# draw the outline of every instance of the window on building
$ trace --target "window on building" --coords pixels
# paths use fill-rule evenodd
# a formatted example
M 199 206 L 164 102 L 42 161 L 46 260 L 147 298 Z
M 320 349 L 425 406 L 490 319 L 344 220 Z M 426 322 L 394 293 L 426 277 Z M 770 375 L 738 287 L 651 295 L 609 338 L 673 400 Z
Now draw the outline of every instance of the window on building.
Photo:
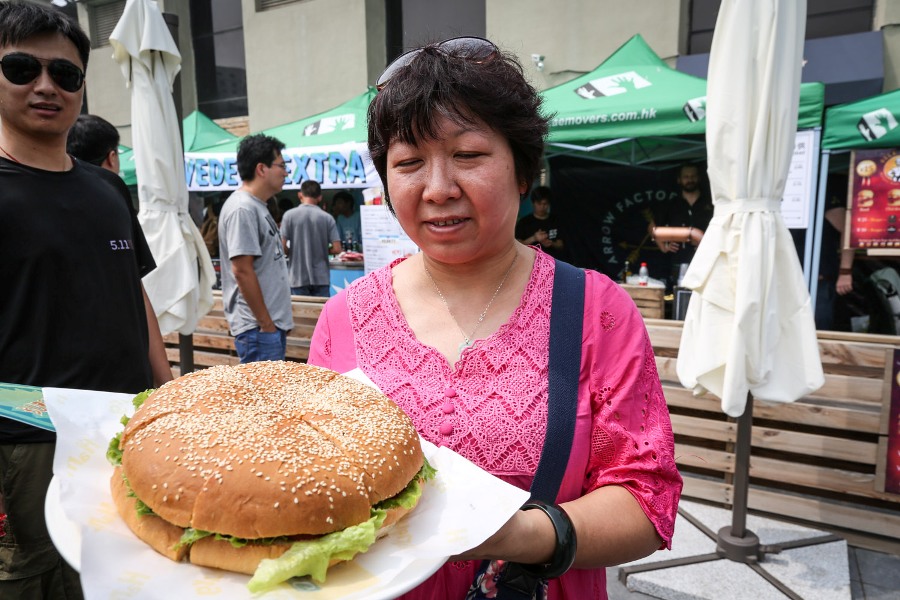
M 807 4 L 806 39 L 812 39 L 872 31 L 875 0 L 812 0 Z M 702 54 L 710 51 L 714 28 L 721 0 L 691 0 L 688 54 Z
M 112 33 L 122 14 L 126 3 L 125 0 L 114 0 L 105 2 L 97 2 L 87 5 L 90 31 L 91 45 L 94 49 L 109 45 L 109 38 Z
M 198 101 L 198 109 L 206 115 L 214 119 L 248 115 L 246 72 L 241 0 L 191 0 L 191 23 Z
M 302 0 L 256 0 L 256 8 L 257 12 L 266 10 L 288 4 L 295 3 Z

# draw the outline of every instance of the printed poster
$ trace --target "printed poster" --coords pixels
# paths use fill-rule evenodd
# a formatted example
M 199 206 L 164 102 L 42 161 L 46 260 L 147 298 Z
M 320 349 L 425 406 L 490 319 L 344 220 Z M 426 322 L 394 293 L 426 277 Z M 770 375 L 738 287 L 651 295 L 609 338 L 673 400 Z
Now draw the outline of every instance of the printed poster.
M 859 150 L 853 152 L 851 156 L 850 188 L 848 193 L 849 233 L 847 247 L 857 249 L 895 249 L 900 255 L 900 149 L 887 149 Z

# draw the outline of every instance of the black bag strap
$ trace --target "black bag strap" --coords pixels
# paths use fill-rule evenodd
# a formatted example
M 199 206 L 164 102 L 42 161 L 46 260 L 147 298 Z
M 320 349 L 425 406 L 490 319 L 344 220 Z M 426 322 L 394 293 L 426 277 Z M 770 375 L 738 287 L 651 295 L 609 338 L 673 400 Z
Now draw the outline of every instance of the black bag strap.
M 577 413 L 578 388 L 581 362 L 585 288 L 585 274 L 584 270 L 556 260 L 551 309 L 548 376 L 548 423 L 540 460 L 530 490 L 532 500 L 541 500 L 548 503 L 555 503 L 571 452 Z M 532 600 L 541 580 L 515 563 L 507 563 L 497 584 L 497 600 Z
M 574 434 L 581 359 L 585 288 L 585 271 L 557 260 L 555 268 L 550 325 L 548 420 L 546 434 L 539 463 L 531 487 L 531 498 L 550 503 L 555 503 L 569 458 Z

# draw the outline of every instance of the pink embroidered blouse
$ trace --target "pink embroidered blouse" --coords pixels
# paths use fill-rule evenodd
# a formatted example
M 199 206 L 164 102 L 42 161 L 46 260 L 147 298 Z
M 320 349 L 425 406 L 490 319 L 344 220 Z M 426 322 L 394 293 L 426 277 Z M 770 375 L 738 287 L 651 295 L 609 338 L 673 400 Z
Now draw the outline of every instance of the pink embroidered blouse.
M 453 366 L 435 349 L 419 342 L 406 322 L 392 289 L 392 268 L 403 259 L 358 280 L 327 302 L 313 334 L 309 363 L 345 372 L 357 367 L 406 411 L 422 436 L 438 446 L 447 446 L 492 474 L 527 490 L 538 465 L 546 431 L 548 387 L 549 321 L 555 263 L 548 255 L 537 251 L 534 267 L 519 307 L 496 333 L 467 347 Z M 570 501 L 604 485 L 620 485 L 632 493 L 669 548 L 682 482 L 675 466 L 673 433 L 650 342 L 641 317 L 628 294 L 604 275 L 587 270 L 583 339 L 576 427 L 570 458 L 557 501 Z M 464 598 L 478 565 L 475 561 L 451 562 L 402 599 Z M 605 569 L 574 569 L 550 583 L 549 599 L 606 598 Z

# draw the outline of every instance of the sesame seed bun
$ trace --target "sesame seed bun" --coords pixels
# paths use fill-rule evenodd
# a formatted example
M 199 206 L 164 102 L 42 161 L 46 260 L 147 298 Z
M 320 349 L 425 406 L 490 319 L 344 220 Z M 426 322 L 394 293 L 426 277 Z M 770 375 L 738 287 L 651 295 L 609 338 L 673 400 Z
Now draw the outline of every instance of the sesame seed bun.
M 120 490 L 123 472 L 135 496 L 152 509 L 155 519 L 182 532 L 186 527 L 250 540 L 286 536 L 319 536 L 368 521 L 372 506 L 401 492 L 422 468 L 424 459 L 417 434 L 409 418 L 393 402 L 377 390 L 329 370 L 292 362 L 258 362 L 241 365 L 214 367 L 179 377 L 152 393 L 127 424 L 121 439 L 122 467 L 112 477 L 113 494 L 120 512 L 133 533 L 173 560 L 181 558 L 159 548 L 169 543 L 173 529 L 163 542 L 150 541 L 160 537 L 156 524 L 136 515 L 133 500 Z M 247 547 L 256 558 L 228 559 L 234 549 L 228 542 L 207 538 L 193 544 L 189 553 L 194 563 L 252 573 L 260 559 L 282 554 L 292 543 Z M 400 518 L 396 510 L 386 522 Z M 244 566 L 234 569 L 234 559 Z

